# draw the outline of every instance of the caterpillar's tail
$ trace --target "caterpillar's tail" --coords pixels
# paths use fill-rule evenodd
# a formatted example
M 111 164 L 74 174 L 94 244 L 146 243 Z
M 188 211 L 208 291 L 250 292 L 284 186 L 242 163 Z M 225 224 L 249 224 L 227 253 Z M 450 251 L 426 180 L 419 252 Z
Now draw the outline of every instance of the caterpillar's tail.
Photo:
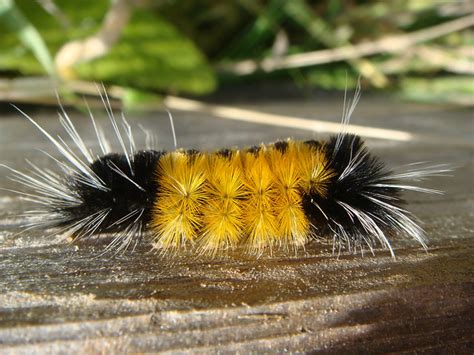
M 382 161 L 368 152 L 361 138 L 352 134 L 342 133 L 331 138 L 326 146 L 326 152 L 329 162 L 329 167 L 335 172 L 324 196 L 314 194 L 306 195 L 303 202 L 306 214 L 310 219 L 316 235 L 332 235 L 334 240 L 334 248 L 346 247 L 355 250 L 359 249 L 363 251 L 366 245 L 372 252 L 376 244 L 388 249 L 394 257 L 394 252 L 390 243 L 390 237 L 396 234 L 409 235 L 426 249 L 426 236 L 416 217 L 404 208 L 403 191 L 408 190 L 426 193 L 443 193 L 437 190 L 424 188 L 403 181 L 416 181 L 429 177 L 443 175 L 452 170 L 446 165 L 439 165 L 409 170 L 399 173 L 387 169 Z
M 28 161 L 29 169 L 24 172 L 5 166 L 11 173 L 9 178 L 24 187 L 24 191 L 13 191 L 23 199 L 35 204 L 36 208 L 22 214 L 26 219 L 22 230 L 59 228 L 59 233 L 64 233 L 75 238 L 85 238 L 102 233 L 113 233 L 114 237 L 106 249 L 117 253 L 136 246 L 140 241 L 150 219 L 150 213 L 154 195 L 157 189 L 157 184 L 154 174 L 157 163 L 163 153 L 150 149 L 143 151 L 137 151 L 130 125 L 122 114 L 121 121 L 121 128 L 112 110 L 108 98 L 105 93 L 102 98 L 117 141 L 123 150 L 121 154 L 112 153 L 104 132 L 90 112 L 90 116 L 100 147 L 100 154 L 96 154 L 86 145 L 69 117 L 61 105 L 60 122 L 73 144 L 69 144 L 60 136 L 54 137 L 24 112 L 17 108 L 57 149 L 62 158 L 57 158 L 45 152 L 57 167 L 56 172 L 48 169 L 42 169 Z M 147 143 L 152 141 L 152 134 L 146 131 Z

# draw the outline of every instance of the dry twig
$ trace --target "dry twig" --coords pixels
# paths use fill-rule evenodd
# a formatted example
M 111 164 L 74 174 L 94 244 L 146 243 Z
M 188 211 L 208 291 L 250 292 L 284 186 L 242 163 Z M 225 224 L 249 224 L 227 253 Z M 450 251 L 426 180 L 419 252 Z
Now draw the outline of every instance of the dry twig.
M 388 36 L 376 41 L 362 43 L 351 46 L 345 46 L 337 48 L 304 53 L 292 55 L 280 58 L 267 58 L 260 62 L 253 60 L 246 60 L 227 66 L 223 66 L 222 69 L 233 73 L 237 75 L 246 75 L 251 74 L 260 69 L 267 72 L 284 69 L 310 66 L 339 61 L 355 59 L 381 53 L 393 53 L 400 52 L 419 43 L 425 42 L 442 36 L 450 33 L 465 29 L 474 25 L 474 15 L 468 15 L 448 22 L 410 33 L 402 35 Z

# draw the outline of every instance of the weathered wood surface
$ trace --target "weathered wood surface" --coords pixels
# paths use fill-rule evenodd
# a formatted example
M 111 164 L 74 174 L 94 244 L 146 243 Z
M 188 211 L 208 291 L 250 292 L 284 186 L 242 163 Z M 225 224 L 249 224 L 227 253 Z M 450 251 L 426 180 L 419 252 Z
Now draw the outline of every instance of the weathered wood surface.
M 402 103 L 381 98 L 366 97 L 359 107 L 352 122 L 362 125 L 404 130 L 417 134 L 416 140 L 403 143 L 373 139 L 368 141 L 369 147 L 393 166 L 419 161 L 444 162 L 457 167 L 452 176 L 437 178 L 425 185 L 446 191 L 445 196 L 407 194 L 411 210 L 424 222 L 430 241 L 428 253 L 408 241 L 396 240 L 396 261 L 386 251 L 376 250 L 376 254 L 354 255 L 345 252 L 333 256 L 331 243 L 313 243 L 296 255 L 275 254 L 257 259 L 235 255 L 217 260 L 207 260 L 187 254 L 168 260 L 150 252 L 146 244 L 134 252 L 114 257 L 99 255 L 106 242 L 70 244 L 60 236 L 37 232 L 14 236 L 21 221 L 14 214 L 27 207 L 10 192 L 0 190 L 0 353 L 54 352 L 193 351 L 197 352 L 238 351 L 317 351 L 326 352 L 349 351 L 450 351 L 473 353 L 474 231 L 473 151 L 473 118 L 471 110 Z M 252 144 L 291 136 L 295 138 L 313 138 L 313 133 L 218 119 L 197 114 L 173 112 L 180 146 L 200 148 Z M 24 166 L 23 158 L 33 159 L 43 166 L 50 164 L 36 149 L 49 149 L 48 144 L 19 114 L 4 109 L 0 124 L 0 161 L 17 168 Z M 252 103 L 244 101 L 235 105 L 265 111 L 337 121 L 341 99 L 294 100 Z M 139 115 L 130 120 L 156 130 L 160 147 L 172 149 L 172 141 L 166 113 L 158 112 L 152 115 Z M 58 126 L 54 110 L 32 112 L 49 131 L 58 132 Z M 94 143 L 89 122 L 72 113 L 87 142 Z M 0 171 L 0 186 L 11 188 L 15 185 L 6 179 L 6 170 Z

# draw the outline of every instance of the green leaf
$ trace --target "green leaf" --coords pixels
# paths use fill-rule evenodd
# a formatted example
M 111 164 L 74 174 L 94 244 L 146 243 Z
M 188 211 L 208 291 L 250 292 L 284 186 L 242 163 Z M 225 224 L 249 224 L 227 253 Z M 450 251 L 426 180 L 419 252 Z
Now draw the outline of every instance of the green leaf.
M 131 22 L 125 29 L 121 39 L 111 50 L 107 56 L 76 66 L 77 72 L 81 78 L 88 80 L 111 82 L 118 85 L 152 89 L 165 89 L 175 92 L 183 91 L 195 94 L 201 94 L 214 91 L 216 83 L 213 73 L 203 56 L 191 41 L 182 36 L 172 25 L 162 18 L 144 11 L 136 11 Z
M 89 62 L 79 64 L 74 68 L 79 79 L 100 82 L 147 90 L 159 90 L 197 94 L 203 94 L 213 91 L 217 85 L 215 75 L 204 56 L 192 41 L 183 36 L 173 25 L 150 9 L 137 9 L 133 14 L 120 39 L 105 56 Z M 109 6 L 109 0 L 82 0 L 79 7 L 77 1 L 57 0 L 56 4 L 66 16 L 71 26 L 65 27 L 34 1 L 17 2 L 18 7 L 37 29 L 51 52 L 56 53 L 64 44 L 73 40 L 82 39 L 94 34 L 100 27 L 104 16 Z M 36 75 L 44 73 L 44 69 L 18 38 L 15 33 L 11 31 L 0 37 L 0 69 L 18 71 L 26 75 Z M 0 26 L 2 32 L 2 26 L 7 26 L 5 21 Z
M 261 9 L 255 20 L 236 40 L 231 43 L 223 53 L 223 56 L 235 58 L 244 58 L 253 56 L 256 52 L 260 52 L 268 47 L 267 41 L 273 38 L 279 27 L 282 20 L 286 15 L 284 6 L 285 0 L 271 0 L 265 7 Z
M 7 29 L 14 33 L 26 48 L 30 49 L 43 68 L 48 74 L 53 76 L 55 74 L 53 61 L 49 51 L 40 34 L 37 30 L 28 20 L 23 14 L 21 10 L 18 8 L 13 0 L 0 0 L 0 22 L 4 24 Z
M 411 100 L 424 102 L 437 103 L 451 103 L 472 106 L 473 104 L 474 90 L 474 84 L 472 76 L 451 75 L 443 77 L 431 79 L 419 78 L 407 78 L 401 81 L 400 89 L 403 97 Z

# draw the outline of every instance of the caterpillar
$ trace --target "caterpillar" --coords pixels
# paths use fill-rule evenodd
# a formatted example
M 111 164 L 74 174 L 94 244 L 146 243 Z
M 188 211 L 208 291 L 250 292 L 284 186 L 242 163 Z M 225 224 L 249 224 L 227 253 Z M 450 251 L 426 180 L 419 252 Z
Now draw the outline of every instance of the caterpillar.
M 358 100 L 358 92 L 351 106 L 344 110 L 341 132 L 325 141 L 297 141 L 289 139 L 242 149 L 225 148 L 210 152 L 179 149 L 171 151 L 137 150 L 131 127 L 122 114 L 121 122 L 115 118 L 107 93 L 100 94 L 122 153 L 113 153 L 102 129 L 90 113 L 90 117 L 100 148 L 99 155 L 87 147 L 61 104 L 59 122 L 76 147 L 67 143 L 63 136 L 54 137 L 24 112 L 17 108 L 57 149 L 62 158 L 45 153 L 56 164 L 56 171 L 41 168 L 30 161 L 26 172 L 3 166 L 11 171 L 10 179 L 23 186 L 24 190 L 13 190 L 22 198 L 35 204 L 36 208 L 24 214 L 29 218 L 23 230 L 36 228 L 53 229 L 77 240 L 109 233 L 114 236 L 104 251 L 122 252 L 144 242 L 150 243 L 153 249 L 165 253 L 177 253 L 189 247 L 198 255 L 217 256 L 241 247 L 249 254 L 258 255 L 279 248 L 296 251 L 314 239 L 332 239 L 333 249 L 354 251 L 382 247 L 395 256 L 390 239 L 398 234 L 411 238 L 427 249 L 426 235 L 417 219 L 405 208 L 402 193 L 406 190 L 428 193 L 441 193 L 436 190 L 416 186 L 403 181 L 418 181 L 450 171 L 444 164 L 419 169 L 416 164 L 402 172 L 392 171 L 377 157 L 368 151 L 361 137 L 347 132 L 349 118 Z

